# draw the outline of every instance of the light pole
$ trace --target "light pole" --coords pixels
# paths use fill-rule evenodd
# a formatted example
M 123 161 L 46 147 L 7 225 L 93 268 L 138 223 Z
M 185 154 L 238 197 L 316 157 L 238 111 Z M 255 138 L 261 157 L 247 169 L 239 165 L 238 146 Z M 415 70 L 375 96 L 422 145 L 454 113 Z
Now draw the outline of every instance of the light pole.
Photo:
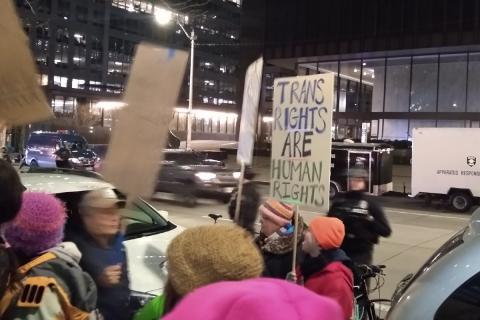
M 185 35 L 190 41 L 190 65 L 189 88 L 189 95 L 187 119 L 187 133 L 186 144 L 185 148 L 188 149 L 191 147 L 191 138 L 192 134 L 191 130 L 192 126 L 193 95 L 193 87 L 194 59 L 195 35 L 194 28 L 192 27 L 190 35 L 186 30 L 183 24 L 176 19 L 175 21 L 181 29 Z M 157 8 L 155 11 L 155 17 L 157 22 L 161 25 L 167 25 L 172 19 L 173 13 L 170 11 L 165 9 Z

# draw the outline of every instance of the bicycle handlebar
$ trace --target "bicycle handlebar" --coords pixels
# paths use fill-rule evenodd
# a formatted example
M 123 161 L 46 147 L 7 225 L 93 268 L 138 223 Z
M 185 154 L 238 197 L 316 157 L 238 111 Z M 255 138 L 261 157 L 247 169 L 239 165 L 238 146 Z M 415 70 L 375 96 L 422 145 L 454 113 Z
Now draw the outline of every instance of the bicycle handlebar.
M 361 273 L 362 278 L 366 279 L 367 278 L 372 278 L 377 276 L 378 275 L 384 275 L 383 270 L 387 267 L 384 265 L 371 265 L 359 264 L 361 265 L 357 265 L 357 268 L 361 270 L 362 275 Z

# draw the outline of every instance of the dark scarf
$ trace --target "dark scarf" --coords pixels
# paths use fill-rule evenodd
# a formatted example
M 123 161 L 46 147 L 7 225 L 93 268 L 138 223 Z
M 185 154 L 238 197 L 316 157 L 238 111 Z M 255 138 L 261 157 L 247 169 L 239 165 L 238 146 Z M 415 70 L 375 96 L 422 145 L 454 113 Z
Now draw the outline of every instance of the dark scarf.
M 300 269 L 305 281 L 307 280 L 314 274 L 321 271 L 331 263 L 337 261 L 341 262 L 348 266 L 350 260 L 342 250 L 338 249 L 334 249 L 330 250 L 322 251 L 318 257 L 312 257 L 307 254 L 300 265 Z

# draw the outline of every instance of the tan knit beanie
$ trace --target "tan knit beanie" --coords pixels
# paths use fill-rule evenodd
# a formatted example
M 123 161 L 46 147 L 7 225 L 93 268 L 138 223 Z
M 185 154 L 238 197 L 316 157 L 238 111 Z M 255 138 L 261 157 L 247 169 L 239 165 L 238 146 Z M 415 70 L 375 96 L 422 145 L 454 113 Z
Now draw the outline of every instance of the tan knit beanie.
M 192 228 L 186 230 L 175 238 L 170 244 L 167 251 L 169 279 L 173 287 L 178 294 L 183 296 L 195 289 L 214 282 L 240 280 L 259 277 L 263 270 L 263 259 L 252 238 L 245 230 L 236 226 L 212 225 Z

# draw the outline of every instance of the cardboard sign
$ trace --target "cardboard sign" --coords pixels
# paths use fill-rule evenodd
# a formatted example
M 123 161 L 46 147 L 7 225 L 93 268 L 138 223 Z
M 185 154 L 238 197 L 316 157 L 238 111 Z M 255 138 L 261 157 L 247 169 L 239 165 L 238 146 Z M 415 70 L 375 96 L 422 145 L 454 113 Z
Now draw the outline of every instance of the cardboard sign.
M 28 39 L 23 30 L 12 3 L 12 1 L 0 1 L 0 31 L 2 35 L 0 41 L 0 120 L 8 125 L 20 125 L 48 119 L 53 116 L 52 111 L 48 104 L 44 93 L 37 80 L 37 73 L 30 50 Z
M 259 58 L 249 66 L 246 73 L 243 97 L 241 123 L 240 122 L 239 138 L 237 156 L 237 162 L 248 165 L 252 163 L 254 143 L 257 123 L 258 106 L 260 97 L 262 79 L 263 63 L 263 58 Z
M 322 210 L 327 211 L 329 207 L 329 191 L 331 156 L 331 128 L 333 108 L 334 80 L 333 74 L 319 74 L 317 75 L 274 79 L 274 90 L 273 122 L 271 172 L 270 193 L 273 198 L 292 204 L 301 204 L 318 207 Z
M 130 74 L 124 100 L 126 107 L 119 112 L 118 122 L 115 124 L 105 161 L 103 173 L 105 177 L 123 192 L 127 193 L 131 197 L 135 196 L 150 197 L 157 181 L 163 155 L 163 150 L 167 141 L 169 125 L 184 76 L 188 56 L 186 52 L 172 49 L 168 49 L 145 44 L 139 44 Z

